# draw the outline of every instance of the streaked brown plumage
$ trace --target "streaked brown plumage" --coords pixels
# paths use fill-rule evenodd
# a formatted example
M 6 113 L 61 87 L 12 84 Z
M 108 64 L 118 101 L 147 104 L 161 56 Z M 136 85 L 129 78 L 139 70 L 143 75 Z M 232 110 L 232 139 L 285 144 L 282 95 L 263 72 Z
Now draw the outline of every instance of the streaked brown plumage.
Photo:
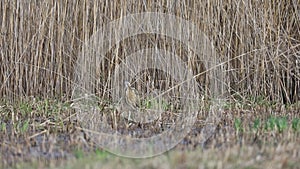
M 126 102 L 131 108 L 136 109 L 138 108 L 139 104 L 139 98 L 137 90 L 135 88 L 131 87 L 131 84 L 127 81 L 125 81 L 125 98 Z

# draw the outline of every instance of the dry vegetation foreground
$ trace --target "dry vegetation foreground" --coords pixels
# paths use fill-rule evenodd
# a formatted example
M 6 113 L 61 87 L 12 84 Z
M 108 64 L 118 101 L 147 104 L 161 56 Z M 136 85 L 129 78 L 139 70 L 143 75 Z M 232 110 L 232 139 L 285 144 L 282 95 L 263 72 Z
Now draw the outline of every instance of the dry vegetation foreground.
M 161 155 L 155 157 L 144 159 L 133 159 L 116 156 L 102 149 L 94 144 L 81 130 L 80 125 L 74 117 L 75 112 L 68 103 L 63 103 L 53 100 L 40 100 L 33 99 L 14 105 L 2 102 L 0 108 L 1 122 L 0 135 L 1 167 L 32 168 L 56 167 L 69 168 L 154 168 L 296 168 L 300 166 L 299 160 L 300 158 L 300 130 L 299 103 L 288 106 L 273 104 L 269 104 L 265 102 L 255 103 L 251 105 L 233 104 L 228 105 L 221 118 L 216 130 L 212 136 L 204 143 L 200 140 L 200 132 L 203 126 L 201 118 L 198 118 L 191 131 L 177 146 Z M 133 128 L 122 128 L 122 130 L 136 130 Z

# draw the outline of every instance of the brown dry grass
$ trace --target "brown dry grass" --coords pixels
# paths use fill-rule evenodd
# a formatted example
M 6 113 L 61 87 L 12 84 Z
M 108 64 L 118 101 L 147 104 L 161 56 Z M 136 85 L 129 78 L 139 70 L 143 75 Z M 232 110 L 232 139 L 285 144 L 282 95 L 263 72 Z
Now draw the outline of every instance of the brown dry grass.
M 56 167 L 60 166 L 63 168 L 80 168 L 87 166 L 94 168 L 101 166 L 105 168 L 147 168 L 151 167 L 156 168 L 196 168 L 200 167 L 209 168 L 259 168 L 263 167 L 270 168 L 274 167 L 295 168 L 299 165 L 299 149 L 300 117 L 298 113 L 300 105 L 296 104 L 286 108 L 281 105 L 269 105 L 258 103 L 253 103 L 249 109 L 234 106 L 223 113 L 219 124 L 216 130 L 210 138 L 203 144 L 200 133 L 203 126 L 202 121 L 199 116 L 191 131 L 177 146 L 161 155 L 145 159 L 133 159 L 116 156 L 101 149 L 82 131 L 80 125 L 74 118 L 74 111 L 69 105 L 53 100 L 28 100 L 18 105 L 12 105 L 5 103 L 1 103 L 0 112 L 1 117 L 0 136 L 0 168 L 14 167 L 21 168 L 37 168 Z M 271 117 L 285 117 L 287 120 L 287 126 L 284 130 L 280 131 L 278 127 L 270 128 L 265 127 Z M 132 128 L 124 128 L 119 130 L 125 132 L 138 131 L 138 129 Z M 236 119 L 241 120 L 240 130 L 235 127 Z M 254 128 L 254 120 L 259 119 L 260 125 Z M 291 121 L 298 119 L 298 125 L 294 128 Z M 156 128 L 147 130 L 154 133 Z M 29 126 L 25 125 L 27 120 L 29 120 Z

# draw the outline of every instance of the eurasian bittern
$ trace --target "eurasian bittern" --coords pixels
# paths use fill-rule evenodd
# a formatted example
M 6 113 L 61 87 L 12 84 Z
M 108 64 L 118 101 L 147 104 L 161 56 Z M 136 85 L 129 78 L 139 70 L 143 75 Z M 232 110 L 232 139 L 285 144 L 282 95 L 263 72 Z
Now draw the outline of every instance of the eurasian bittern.
M 130 108 L 137 109 L 139 105 L 139 96 L 137 90 L 135 88 L 131 87 L 131 84 L 127 81 L 125 81 L 125 99 L 128 105 L 132 107 Z

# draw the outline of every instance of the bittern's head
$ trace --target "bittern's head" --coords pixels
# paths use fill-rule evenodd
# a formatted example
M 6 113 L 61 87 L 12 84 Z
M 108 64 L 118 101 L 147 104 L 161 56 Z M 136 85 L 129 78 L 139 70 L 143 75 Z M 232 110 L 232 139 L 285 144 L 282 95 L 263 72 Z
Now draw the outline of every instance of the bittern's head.
M 131 87 L 131 84 L 127 81 L 125 81 L 125 87 L 127 88 Z

